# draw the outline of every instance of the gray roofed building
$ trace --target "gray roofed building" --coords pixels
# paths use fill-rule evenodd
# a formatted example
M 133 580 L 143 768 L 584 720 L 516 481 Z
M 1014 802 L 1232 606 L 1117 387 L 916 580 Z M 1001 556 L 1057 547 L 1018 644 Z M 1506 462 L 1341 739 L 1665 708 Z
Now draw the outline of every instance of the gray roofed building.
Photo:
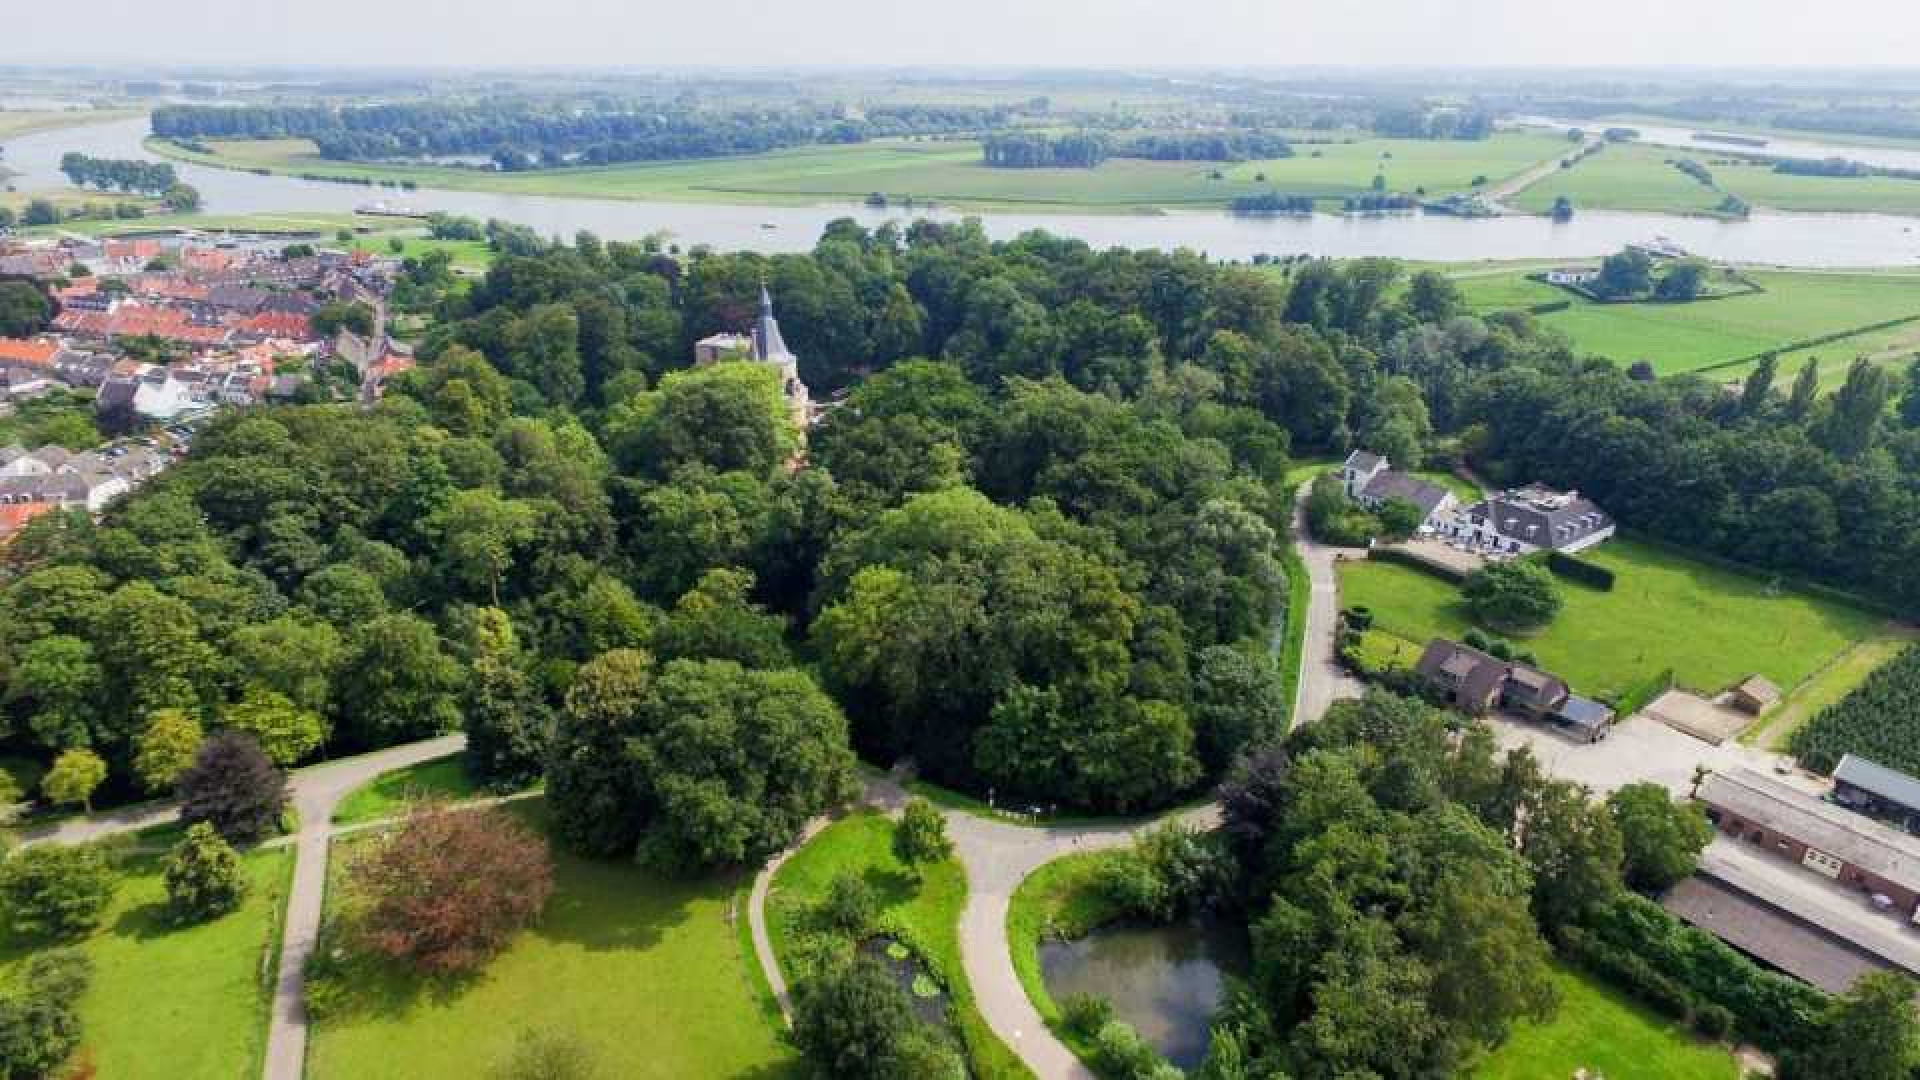
M 1603 703 L 1569 693 L 1551 715 L 1553 721 L 1593 742 L 1606 736 L 1616 712 Z
M 1834 797 L 1845 805 L 1883 816 L 1905 821 L 1920 816 L 1920 781 L 1910 775 L 1849 753 L 1843 756 L 1831 775 L 1835 784 Z
M 1862 975 L 1892 968 L 1886 961 L 1811 923 L 1731 885 L 1709 876 L 1697 875 L 1679 882 L 1661 900 L 1662 906 L 1677 917 L 1773 967 L 1828 992 L 1843 993 Z
M 1538 484 L 1502 492 L 1468 507 L 1455 516 L 1446 529 L 1448 534 L 1497 551 L 1520 553 L 1542 549 L 1575 552 L 1599 543 L 1615 534 L 1615 522 L 1598 505 L 1574 492 L 1559 492 Z
M 1422 511 L 1423 521 L 1438 512 L 1451 497 L 1451 493 L 1445 489 L 1407 473 L 1389 469 L 1377 472 L 1361 491 L 1359 500 L 1368 505 L 1376 506 L 1390 499 L 1400 499 L 1416 505 Z
M 1851 885 L 1886 894 L 1900 893 L 1897 899 L 1909 913 L 1920 896 L 1920 839 L 1885 826 L 1750 769 L 1738 768 L 1710 775 L 1701 786 L 1697 798 L 1714 811 L 1712 815 L 1725 829 L 1776 847 L 1812 868 Z

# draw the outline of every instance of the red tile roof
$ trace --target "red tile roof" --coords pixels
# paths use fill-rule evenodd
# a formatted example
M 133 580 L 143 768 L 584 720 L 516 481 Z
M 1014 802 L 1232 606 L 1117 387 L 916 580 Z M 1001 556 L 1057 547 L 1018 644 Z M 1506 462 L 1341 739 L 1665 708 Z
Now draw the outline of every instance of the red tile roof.
M 251 317 L 240 324 L 241 328 L 251 333 L 297 340 L 309 340 L 314 336 L 310 319 L 306 316 L 288 313 L 266 312 Z
M 54 502 L 31 502 L 16 504 L 0 504 L 0 545 L 11 539 L 12 534 L 18 531 L 34 518 L 61 509 L 61 504 Z
M 49 367 L 61 347 L 54 341 L 0 338 L 0 360 L 33 367 Z

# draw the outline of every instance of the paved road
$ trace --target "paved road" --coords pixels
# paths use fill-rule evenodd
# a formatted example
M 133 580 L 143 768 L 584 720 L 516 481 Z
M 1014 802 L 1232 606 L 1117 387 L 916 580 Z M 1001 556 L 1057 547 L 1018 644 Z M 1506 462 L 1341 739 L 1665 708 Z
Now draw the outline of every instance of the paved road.
M 1011 896 L 1022 881 L 1042 865 L 1063 856 L 1124 846 L 1150 826 L 1030 827 L 993 821 L 955 810 L 945 814 L 957 855 L 967 870 L 968 898 L 960 920 L 959 935 L 963 967 L 987 1025 L 1043 1080 L 1093 1080 L 1092 1074 L 1046 1027 L 1013 970 L 1006 929 Z M 1209 806 L 1174 816 L 1191 824 L 1209 826 L 1217 821 L 1217 810 Z
M 1362 696 L 1363 686 L 1338 666 L 1335 655 L 1339 608 L 1336 563 L 1343 558 L 1365 558 L 1364 550 L 1327 546 L 1315 542 L 1308 533 L 1305 517 L 1305 500 L 1311 485 L 1310 480 L 1298 490 L 1292 529 L 1293 542 L 1306 566 L 1310 583 L 1310 599 L 1293 714 L 1295 727 L 1320 719 L 1332 701 Z
M 1604 142 L 1603 136 L 1588 136 L 1579 147 L 1569 146 L 1565 152 L 1497 185 L 1482 193 L 1483 198 L 1507 213 L 1517 213 L 1506 203 L 1509 199 L 1561 169 L 1561 161 L 1583 152 L 1588 148 Z
M 310 768 L 293 775 L 291 790 L 301 827 L 295 840 L 296 862 L 288 899 L 263 1077 L 267 1080 L 301 1080 L 308 1036 L 308 1021 L 303 998 L 304 971 L 319 931 L 334 810 L 344 796 L 386 772 L 459 752 L 465 747 L 465 735 L 455 734 Z

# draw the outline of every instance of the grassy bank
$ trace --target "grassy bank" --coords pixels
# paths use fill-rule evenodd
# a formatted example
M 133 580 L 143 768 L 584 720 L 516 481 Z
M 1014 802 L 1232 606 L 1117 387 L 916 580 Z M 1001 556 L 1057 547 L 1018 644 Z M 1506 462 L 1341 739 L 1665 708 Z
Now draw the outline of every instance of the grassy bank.
M 462 800 L 474 796 L 479 790 L 477 783 L 467 770 L 464 757 L 455 756 L 425 762 L 386 773 L 351 793 L 339 803 L 332 818 L 335 824 L 355 824 L 395 817 L 404 811 L 408 803 L 424 799 Z
M 1618 583 L 1610 592 L 1561 581 L 1565 607 L 1549 627 L 1519 643 L 1585 695 L 1613 696 L 1667 667 L 1683 686 L 1714 691 L 1756 671 L 1785 689 L 1795 687 L 1851 645 L 1879 634 L 1884 620 L 1837 602 L 1694 561 L 1629 539 L 1617 538 L 1581 556 L 1614 571 Z M 1340 566 L 1341 603 L 1372 608 L 1377 628 L 1418 645 L 1434 637 L 1461 638 L 1473 626 L 1456 587 L 1427 574 L 1396 564 L 1357 560 Z
M 366 965 L 351 1010 L 317 1023 L 309 1050 L 307 1077 L 425 1080 L 485 1077 L 511 1050 L 520 1030 L 570 1031 L 589 1045 L 601 1074 L 620 1077 L 772 1080 L 797 1075 L 797 1059 L 763 1009 L 735 923 L 746 918 L 735 902 L 740 882 L 725 878 L 684 881 L 654 875 L 625 860 L 585 860 L 555 849 L 555 892 L 540 922 L 469 981 L 438 982 L 385 966 Z M 538 801 L 515 807 L 536 825 L 543 824 L 542 807 Z
M 0 140 L 40 132 L 127 119 L 140 114 L 145 110 L 131 109 L 71 109 L 49 110 L 23 109 L 18 110 L 0 109 Z
M 80 1004 L 83 1052 L 91 1056 L 100 1076 L 136 1080 L 194 1077 L 210 1080 L 247 1080 L 260 1074 L 264 1051 L 273 955 L 293 855 L 289 850 L 251 852 L 241 863 L 252 888 L 240 911 L 204 924 L 176 928 L 166 917 L 164 880 L 157 855 L 133 855 L 121 868 L 123 876 L 101 931 L 81 946 L 95 963 L 94 977 Z M 18 963 L 31 951 L 23 943 L 0 941 L 0 967 Z
M 955 1025 L 967 1048 L 975 1075 L 992 1080 L 1012 1080 L 1032 1076 L 1023 1064 L 990 1030 L 976 1008 L 960 957 L 958 926 L 967 891 L 964 869 L 955 859 L 916 871 L 901 863 L 892 852 L 894 823 L 878 812 L 866 811 L 850 816 L 824 829 L 783 865 L 773 880 L 768 903 L 769 932 L 783 971 L 790 984 L 803 973 L 794 958 L 806 921 L 839 876 L 852 873 L 867 882 L 879 901 L 882 924 L 890 933 L 909 941 L 948 991 Z
M 1064 1029 L 1059 1006 L 1046 986 L 1038 952 L 1043 941 L 1079 938 L 1115 919 L 1120 912 L 1106 895 L 1094 886 L 1101 869 L 1118 856 L 1115 852 L 1070 855 L 1045 864 L 1021 882 L 1010 901 L 1006 933 L 1014 969 L 1028 997 L 1050 1029 L 1083 1060 L 1091 1056 L 1092 1045 Z

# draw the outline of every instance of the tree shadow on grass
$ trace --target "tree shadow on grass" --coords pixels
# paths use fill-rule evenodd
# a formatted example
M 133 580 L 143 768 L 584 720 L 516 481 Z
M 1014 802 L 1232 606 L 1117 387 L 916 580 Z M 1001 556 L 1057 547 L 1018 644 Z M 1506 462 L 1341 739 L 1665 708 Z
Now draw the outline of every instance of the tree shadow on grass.
M 118 937 L 128 938 L 138 942 L 145 942 L 191 929 L 200 923 L 177 923 L 172 920 L 167 903 L 161 900 L 156 900 L 130 907 L 121 913 L 112 925 L 111 932 Z
M 920 885 L 920 881 L 909 872 L 876 865 L 870 865 L 862 869 L 861 876 L 874 893 L 881 908 L 892 908 L 912 901 L 917 895 Z
M 694 917 L 692 909 L 697 902 L 717 898 L 724 901 L 734 889 L 734 883 L 723 877 L 682 880 L 647 870 L 625 860 L 590 860 L 555 852 L 555 890 L 539 922 L 529 931 L 547 940 L 569 944 L 592 950 L 643 950 L 657 945 L 667 932 Z
M 797 1060 L 777 1061 L 750 1066 L 730 1074 L 726 1080 L 801 1080 L 810 1074 L 803 1062 Z

